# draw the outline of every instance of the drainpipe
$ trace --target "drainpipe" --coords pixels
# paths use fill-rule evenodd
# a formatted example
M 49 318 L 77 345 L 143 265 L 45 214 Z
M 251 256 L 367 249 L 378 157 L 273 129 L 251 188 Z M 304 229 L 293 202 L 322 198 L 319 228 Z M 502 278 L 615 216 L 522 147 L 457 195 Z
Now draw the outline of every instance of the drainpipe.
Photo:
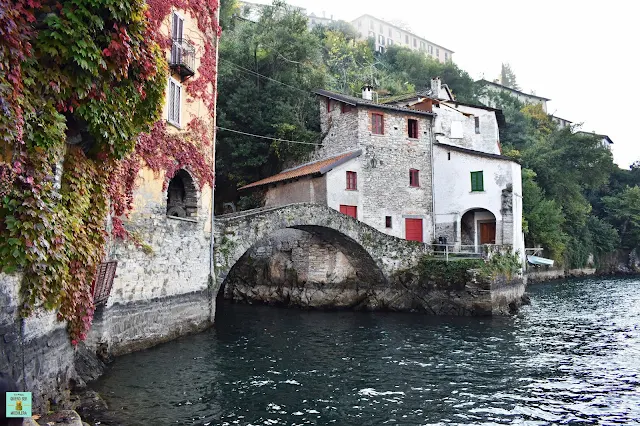
M 433 232 L 432 236 L 434 240 L 436 237 L 436 219 L 435 202 L 435 190 L 436 192 L 434 176 L 435 177 L 434 167 L 435 167 L 434 151 L 435 137 L 433 130 L 434 126 L 435 116 L 430 122 L 430 130 L 431 150 L 430 148 L 431 156 L 431 177 L 432 199 L 432 224 Z
M 219 48 L 219 43 L 220 33 L 219 29 L 220 15 L 220 3 L 218 3 L 218 7 L 215 14 L 215 34 L 213 42 L 215 43 L 215 56 L 216 72 L 214 77 L 213 88 L 214 93 L 212 117 L 213 125 L 212 146 L 211 150 L 212 154 L 212 166 L 213 178 L 211 200 L 211 207 L 210 214 L 211 218 L 210 229 L 210 269 L 209 280 L 210 302 L 210 320 L 213 324 L 215 318 L 216 298 L 217 294 L 216 290 L 217 286 L 215 271 L 215 257 L 214 253 L 215 245 L 214 237 L 215 219 L 214 210 L 215 206 L 214 202 L 215 198 L 215 151 L 217 131 L 217 95 Z

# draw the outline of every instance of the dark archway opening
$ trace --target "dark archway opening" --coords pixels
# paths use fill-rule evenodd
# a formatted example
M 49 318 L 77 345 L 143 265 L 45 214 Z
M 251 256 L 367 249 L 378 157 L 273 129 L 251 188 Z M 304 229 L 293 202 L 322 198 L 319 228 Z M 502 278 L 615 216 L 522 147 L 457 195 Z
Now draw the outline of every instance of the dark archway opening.
M 185 218 L 192 218 L 197 216 L 197 203 L 198 199 L 197 188 L 190 174 L 186 170 L 182 169 L 177 171 L 173 178 L 169 182 L 167 194 L 167 215 L 170 216 Z
M 492 245 L 496 244 L 496 218 L 494 214 L 488 210 L 479 208 L 466 211 L 461 219 L 461 241 L 463 251 L 470 251 L 477 252 L 481 246 L 488 245 Z
M 372 296 L 376 290 L 386 286 L 386 279 L 379 267 L 367 251 L 354 240 L 336 230 L 318 226 L 301 226 L 279 230 L 253 244 L 230 269 L 218 293 L 218 303 L 227 300 L 237 303 L 262 304 L 310 309 L 368 309 L 372 303 Z

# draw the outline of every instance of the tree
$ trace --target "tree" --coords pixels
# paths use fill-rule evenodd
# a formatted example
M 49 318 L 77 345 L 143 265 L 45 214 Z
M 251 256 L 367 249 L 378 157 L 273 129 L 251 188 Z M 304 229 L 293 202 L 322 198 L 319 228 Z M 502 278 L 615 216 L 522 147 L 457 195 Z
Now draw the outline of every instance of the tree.
M 290 8 L 283 2 L 276 1 L 272 6 L 265 7 L 259 22 L 237 21 L 233 29 L 224 32 L 220 43 L 219 104 L 218 126 L 262 136 L 306 142 L 310 145 L 277 142 L 220 130 L 218 134 L 216 152 L 216 201 L 220 203 L 239 199 L 236 188 L 278 172 L 285 164 L 305 158 L 319 140 L 319 113 L 317 101 L 312 91 L 325 85 L 325 69 L 322 61 L 320 40 L 307 30 L 307 18 L 298 11 Z
M 627 187 L 620 193 L 614 196 L 603 197 L 603 201 L 607 214 L 611 217 L 619 232 L 622 242 L 623 247 L 627 249 L 632 249 L 640 247 L 640 186 Z
M 501 70 L 500 80 L 500 84 L 515 90 L 520 90 L 520 89 L 517 83 L 515 74 L 508 63 L 502 63 Z

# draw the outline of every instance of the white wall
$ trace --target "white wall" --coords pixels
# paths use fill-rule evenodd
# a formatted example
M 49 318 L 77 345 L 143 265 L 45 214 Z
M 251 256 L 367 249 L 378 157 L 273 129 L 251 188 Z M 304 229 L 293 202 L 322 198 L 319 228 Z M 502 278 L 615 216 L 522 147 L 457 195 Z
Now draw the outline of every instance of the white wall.
M 357 206 L 357 210 L 358 220 L 363 220 L 363 207 L 361 194 L 365 186 L 363 176 L 361 172 L 361 166 L 360 162 L 361 157 L 357 157 L 346 162 L 336 167 L 326 174 L 327 190 L 327 206 L 338 211 L 340 210 L 340 205 L 346 205 Z M 346 171 L 352 171 L 357 173 L 357 190 L 346 190 Z
M 461 112 L 463 107 L 453 109 L 442 102 L 441 107 L 434 107 L 433 111 L 437 114 L 435 121 L 435 126 L 436 138 L 438 142 L 449 144 L 477 151 L 495 154 L 500 154 L 500 149 L 498 144 L 499 138 L 497 120 L 494 112 L 476 108 L 472 108 L 466 107 L 465 112 L 474 116 L 467 116 Z M 456 138 L 453 131 L 456 122 L 461 123 L 462 129 L 462 138 Z M 475 116 L 478 116 L 480 120 L 480 133 L 475 133 Z
M 495 216 L 497 224 L 496 237 L 496 244 L 506 243 L 514 245 L 514 249 L 524 251 L 522 231 L 522 190 L 520 165 L 509 160 L 488 158 L 462 152 L 438 145 L 434 145 L 434 192 L 436 224 L 458 223 L 464 213 L 472 209 L 479 208 L 488 210 Z M 513 223 L 504 222 L 509 229 L 502 229 L 502 192 L 510 183 L 513 189 L 511 197 L 513 216 Z M 474 171 L 483 171 L 484 191 L 480 192 L 472 192 L 470 173 Z M 508 241 L 502 241 L 502 233 Z M 473 220 L 483 220 L 480 216 Z

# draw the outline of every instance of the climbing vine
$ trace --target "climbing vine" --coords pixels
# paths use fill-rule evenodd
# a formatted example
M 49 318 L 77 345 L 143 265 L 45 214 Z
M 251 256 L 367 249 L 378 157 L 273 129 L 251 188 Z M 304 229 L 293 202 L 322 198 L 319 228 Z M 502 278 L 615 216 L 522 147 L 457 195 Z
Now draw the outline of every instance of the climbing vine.
M 168 75 L 165 50 L 169 45 L 169 34 L 161 26 L 173 7 L 185 10 L 195 17 L 205 39 L 197 77 L 186 85 L 187 94 L 202 101 L 211 111 L 215 73 L 215 38 L 219 32 L 214 20 L 217 3 L 201 0 L 108 0 L 0 0 L 0 272 L 22 271 L 22 315 L 28 315 L 36 306 L 57 311 L 59 319 L 67 321 L 72 344 L 85 338 L 95 312 L 90 289 L 97 267 L 103 258 L 107 235 L 105 227 L 109 213 L 113 218 L 113 236 L 127 237 L 122 220 L 131 208 L 138 173 L 141 167 L 148 167 L 170 179 L 178 168 L 187 167 L 201 185 L 212 184 L 211 159 L 206 150 L 211 143 L 207 123 L 198 118 L 192 119 L 182 134 L 167 131 L 160 117 Z

